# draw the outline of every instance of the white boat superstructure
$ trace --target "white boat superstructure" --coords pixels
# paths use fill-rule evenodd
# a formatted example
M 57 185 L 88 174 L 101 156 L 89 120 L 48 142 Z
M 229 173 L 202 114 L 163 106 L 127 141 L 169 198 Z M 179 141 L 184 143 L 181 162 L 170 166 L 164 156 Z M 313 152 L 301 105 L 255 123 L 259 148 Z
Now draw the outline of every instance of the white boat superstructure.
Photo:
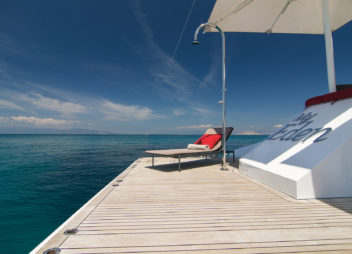
M 279 130 L 270 136 L 264 141 L 243 155 L 241 159 L 239 168 L 242 173 L 298 199 L 341 197 L 352 197 L 352 109 L 352 97 L 347 99 L 324 103 L 308 107 L 299 115 Z

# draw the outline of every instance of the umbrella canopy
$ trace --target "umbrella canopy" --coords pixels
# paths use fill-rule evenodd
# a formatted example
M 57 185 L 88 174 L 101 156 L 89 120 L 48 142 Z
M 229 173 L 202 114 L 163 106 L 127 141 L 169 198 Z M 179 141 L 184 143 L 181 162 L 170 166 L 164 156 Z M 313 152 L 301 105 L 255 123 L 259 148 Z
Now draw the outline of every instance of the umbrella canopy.
M 213 9 L 208 22 L 216 24 L 225 32 L 261 32 L 284 33 L 324 34 L 323 9 L 323 0 L 218 0 Z M 329 13 L 331 30 L 336 30 L 352 19 L 352 0 L 329 0 Z
M 329 87 L 329 92 L 336 92 L 336 87 L 333 48 L 331 30 L 336 30 L 348 22 L 352 19 L 352 0 L 217 0 L 208 22 L 220 27 L 225 32 L 250 32 L 283 33 L 325 34 L 326 55 Z M 215 31 L 212 27 L 207 31 Z

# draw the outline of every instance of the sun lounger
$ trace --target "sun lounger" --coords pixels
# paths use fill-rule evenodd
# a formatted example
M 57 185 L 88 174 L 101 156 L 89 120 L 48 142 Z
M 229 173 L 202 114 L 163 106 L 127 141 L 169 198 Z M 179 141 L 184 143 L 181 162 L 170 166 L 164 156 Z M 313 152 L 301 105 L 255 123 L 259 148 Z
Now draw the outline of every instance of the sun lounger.
M 211 128 L 206 131 L 202 137 L 195 142 L 195 144 L 204 145 L 209 145 L 209 149 L 204 149 L 202 146 L 202 149 L 190 149 L 186 148 L 178 149 L 154 150 L 148 150 L 144 152 L 151 155 L 152 155 L 152 167 L 154 167 L 154 157 L 157 156 L 169 157 L 178 158 L 179 172 L 181 169 L 180 165 L 181 161 L 181 157 L 204 156 L 206 156 L 220 153 L 222 150 L 222 127 L 217 127 L 215 128 Z M 226 140 L 229 138 L 233 130 L 233 127 L 226 127 Z M 234 153 L 234 151 L 225 151 L 228 153 Z

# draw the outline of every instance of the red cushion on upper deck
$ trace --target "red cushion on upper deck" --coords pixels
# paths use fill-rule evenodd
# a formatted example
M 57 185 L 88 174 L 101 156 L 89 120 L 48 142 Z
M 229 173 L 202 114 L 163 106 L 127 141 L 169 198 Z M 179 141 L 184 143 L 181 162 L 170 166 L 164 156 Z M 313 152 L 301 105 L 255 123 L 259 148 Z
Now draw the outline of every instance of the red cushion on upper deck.
M 209 149 L 211 149 L 221 140 L 222 136 L 221 134 L 205 134 L 195 142 L 195 144 L 206 145 L 210 146 L 209 147 Z
M 323 102 L 323 96 L 316 96 L 318 97 L 314 97 L 309 99 L 305 102 L 305 106 L 308 107 L 314 105 L 319 104 Z
M 352 88 L 348 89 L 347 89 L 331 93 L 325 94 L 324 95 L 311 98 L 306 101 L 305 106 L 307 107 L 322 103 L 326 103 L 328 102 L 340 100 L 352 97 Z
M 336 93 L 337 92 L 332 92 L 334 93 L 329 93 L 322 96 L 322 103 L 328 103 L 326 102 L 336 101 L 338 97 Z

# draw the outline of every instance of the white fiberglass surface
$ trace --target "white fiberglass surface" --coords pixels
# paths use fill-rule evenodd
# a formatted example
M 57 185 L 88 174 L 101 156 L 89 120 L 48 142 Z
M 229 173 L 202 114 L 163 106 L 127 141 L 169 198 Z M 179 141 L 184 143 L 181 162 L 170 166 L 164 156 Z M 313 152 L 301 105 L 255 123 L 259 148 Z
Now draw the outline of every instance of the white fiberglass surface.
M 352 126 L 352 98 L 347 100 L 339 101 L 333 104 L 327 103 L 314 106 L 308 108 L 301 114 L 275 133 L 270 136 L 270 137 L 244 156 L 245 158 L 257 161 L 267 165 L 274 165 L 282 163 L 294 165 L 309 168 L 315 163 L 321 160 L 338 145 L 343 143 L 352 138 L 352 134 L 349 134 Z

